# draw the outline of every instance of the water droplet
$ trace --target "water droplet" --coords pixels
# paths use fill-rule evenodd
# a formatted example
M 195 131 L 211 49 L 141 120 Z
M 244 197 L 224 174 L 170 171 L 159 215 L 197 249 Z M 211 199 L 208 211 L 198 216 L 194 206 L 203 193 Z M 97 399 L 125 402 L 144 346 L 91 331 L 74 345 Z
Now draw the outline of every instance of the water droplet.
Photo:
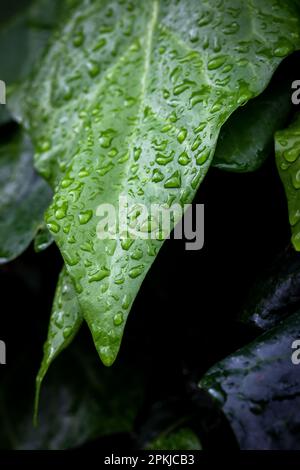
M 226 56 L 219 56 L 209 60 L 209 61 L 207 65 L 208 70 L 213 70 L 217 69 L 223 65 L 226 62 L 227 58 Z
M 193 85 L 196 83 L 191 81 L 185 80 L 185 81 L 175 87 L 174 86 L 173 93 L 175 96 L 179 96 L 180 95 L 191 87 L 191 85 Z
M 205 26 L 209 25 L 212 22 L 214 13 L 213 12 L 212 10 L 206 10 L 208 11 L 203 11 L 203 12 L 200 17 L 198 21 L 198 26 L 202 27 Z
M 152 181 L 156 183 L 162 181 L 164 179 L 164 175 L 163 174 L 159 169 L 154 169 L 153 172 Z
M 87 223 L 91 219 L 93 215 L 93 211 L 91 210 L 88 210 L 80 212 L 78 216 L 79 222 L 82 225 Z
M 41 152 L 45 152 L 51 149 L 51 142 L 48 140 L 46 139 L 44 140 L 40 142 L 39 142 L 38 146 L 38 150 Z
M 128 251 L 129 249 L 132 245 L 134 241 L 133 239 L 127 238 L 128 239 L 123 239 L 121 242 L 121 246 L 123 250 Z
M 137 161 L 139 160 L 137 159 L 139 159 L 142 152 L 142 149 L 140 147 L 136 147 L 135 149 L 134 147 L 134 160 Z
M 79 32 L 76 32 L 73 38 L 73 44 L 75 47 L 79 47 L 83 44 L 84 40 L 84 35 L 82 31 L 77 31 Z
M 89 170 L 88 170 L 85 168 L 84 168 L 80 170 L 78 174 L 79 177 L 81 178 L 88 177 L 90 174 Z
M 194 28 L 189 31 L 189 38 L 192 43 L 194 43 L 198 41 L 199 39 L 199 35 L 197 29 Z
M 87 67 L 89 74 L 90 77 L 92 78 L 96 77 L 99 73 L 100 72 L 100 68 L 98 64 L 95 62 L 91 61 L 87 63 Z
M 283 40 L 279 42 L 275 48 L 274 53 L 275 57 L 284 57 L 290 54 L 294 49 L 293 45 L 288 41 L 287 40 Z
M 192 152 L 193 151 L 197 150 L 200 145 L 202 141 L 202 139 L 198 136 L 197 136 L 193 143 L 191 147 Z
M 208 150 L 200 152 L 197 156 L 196 159 L 197 166 L 198 165 L 203 165 L 208 159 L 210 155 L 210 151 Z
M 123 313 L 121 312 L 120 312 L 116 314 L 113 319 L 113 322 L 115 326 L 119 326 L 123 323 L 124 319 Z
M 179 171 L 175 171 L 172 175 L 172 176 L 167 179 L 164 185 L 165 188 L 180 188 L 181 186 L 181 175 Z
M 293 175 L 293 185 L 295 189 L 299 189 L 300 187 L 300 169 L 294 174 Z
M 105 148 L 109 148 L 111 145 L 112 141 L 112 137 L 108 136 L 102 135 L 99 140 L 99 142 L 101 146 L 101 147 Z
M 222 30 L 223 34 L 229 35 L 234 34 L 238 32 L 240 28 L 239 24 L 236 22 L 231 22 L 231 23 L 225 26 Z
M 194 177 L 191 183 L 191 185 L 194 190 L 197 189 L 198 186 L 200 182 L 201 178 L 201 174 L 199 171 Z
M 140 260 L 143 256 L 143 251 L 139 248 L 138 248 L 132 253 L 131 258 L 135 260 Z
M 68 326 L 69 327 L 65 327 L 63 330 L 63 336 L 65 339 L 69 338 L 72 332 L 72 327 Z
M 90 275 L 89 276 L 89 281 L 90 283 L 93 282 L 101 281 L 102 280 L 110 275 L 110 270 L 106 267 L 105 266 L 103 267 L 94 273 Z
M 144 265 L 139 265 L 130 269 L 128 275 L 133 279 L 134 279 L 140 276 L 142 273 L 144 269 Z
M 77 265 L 80 259 L 79 255 L 75 252 L 69 253 L 65 251 L 64 252 L 64 257 L 66 264 L 70 265 L 68 266 L 73 266 Z
M 171 151 L 170 153 L 166 155 L 167 154 L 158 153 L 156 156 L 155 161 L 160 165 L 166 165 L 173 160 L 175 151 Z
M 187 152 L 183 152 L 179 157 L 178 160 L 179 164 L 184 166 L 189 164 L 191 160 L 192 159 L 188 156 Z
M 64 323 L 64 313 L 63 311 L 59 311 L 54 314 L 54 322 L 57 328 L 61 329 L 63 327 Z
M 96 170 L 97 174 L 100 174 L 98 175 L 103 176 L 107 174 L 114 166 L 115 165 L 111 162 L 109 162 L 109 163 L 100 167 L 100 169 Z
M 74 181 L 74 179 L 68 178 L 67 177 L 65 178 L 61 181 L 61 186 L 62 188 L 66 188 L 70 186 Z
M 131 296 L 129 294 L 125 294 L 122 301 L 122 308 L 125 310 L 127 310 L 129 307 L 131 303 Z
M 50 231 L 54 233 L 58 233 L 60 230 L 60 225 L 55 222 L 56 221 L 52 221 L 47 223 L 47 226 Z
M 183 143 L 185 140 L 187 136 L 187 130 L 184 128 L 182 128 L 179 132 L 177 136 L 177 139 L 179 143 Z
M 166 125 L 161 128 L 161 132 L 163 133 L 167 133 L 168 131 L 172 129 L 172 125 L 170 124 L 168 124 Z
M 284 153 L 284 157 L 287 162 L 292 163 L 297 159 L 300 154 L 299 149 L 295 148 L 291 148 L 293 149 L 286 150 Z
M 288 163 L 284 162 L 283 161 L 280 165 L 281 170 L 286 171 L 290 166 Z

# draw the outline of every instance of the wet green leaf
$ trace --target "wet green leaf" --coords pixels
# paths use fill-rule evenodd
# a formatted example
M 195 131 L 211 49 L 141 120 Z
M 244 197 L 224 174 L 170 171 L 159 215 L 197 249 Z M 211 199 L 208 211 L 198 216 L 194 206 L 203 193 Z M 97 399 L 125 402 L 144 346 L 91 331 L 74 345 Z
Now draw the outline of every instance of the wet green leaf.
M 46 220 L 61 251 L 74 284 L 83 314 L 91 330 L 96 347 L 104 364 L 111 365 L 116 358 L 128 314 L 136 294 L 162 243 L 158 240 L 130 239 L 118 234 L 115 241 L 98 239 L 99 204 L 110 203 L 118 212 L 120 196 L 126 196 L 130 210 L 134 204 L 142 204 L 149 210 L 151 204 L 190 203 L 210 165 L 220 128 L 234 110 L 261 92 L 266 86 L 273 72 L 282 59 L 299 46 L 299 19 L 291 3 L 282 4 L 274 0 L 254 1 L 249 8 L 243 8 L 239 1 L 233 0 L 222 5 L 216 0 L 207 4 L 190 0 L 179 3 L 175 0 L 159 1 L 82 2 L 79 11 L 71 16 L 48 52 L 42 66 L 34 78 L 15 97 L 11 107 L 30 131 L 35 144 L 37 169 L 56 189 L 53 203 L 47 214 Z M 129 218 L 137 230 L 141 228 L 147 232 L 148 217 L 135 211 Z M 168 231 L 155 234 L 160 239 L 166 237 Z
M 22 253 L 28 246 L 39 229 L 44 212 L 50 202 L 52 196 L 52 192 L 46 182 L 40 177 L 36 173 L 33 166 L 33 151 L 30 139 L 20 132 L 16 132 L 8 142 L 0 146 L 0 263 L 4 263 L 13 259 Z
M 209 370 L 200 382 L 200 386 L 209 392 L 224 412 L 235 433 L 241 449 L 263 449 L 267 450 L 300 449 L 300 417 L 298 411 L 300 404 L 300 394 L 299 367 L 292 362 L 292 354 L 296 352 L 292 347 L 294 341 L 299 338 L 300 318 L 300 312 L 297 312 L 273 329 L 259 337 L 257 340 L 218 363 Z
M 274 133 L 284 125 L 285 125 L 292 108 L 291 97 L 291 81 L 286 81 L 269 88 L 259 96 L 237 110 L 228 120 L 221 129 L 213 161 L 213 166 L 227 171 L 240 172 L 249 172 L 257 170 L 265 161 L 270 154 L 273 148 L 273 143 Z
M 280 177 L 283 183 L 288 203 L 289 217 L 292 233 L 292 242 L 296 251 L 300 251 L 300 195 L 299 191 L 300 185 L 300 117 L 299 113 L 293 123 L 286 129 L 276 133 L 275 140 L 276 162 Z
M 71 281 L 64 267 L 58 281 L 49 325 L 47 341 L 44 346 L 44 354 L 41 366 L 36 379 L 36 390 L 35 413 L 35 418 L 37 418 L 40 390 L 42 382 L 52 362 L 60 353 L 64 349 L 72 342 L 78 331 L 82 323 L 83 319 L 76 295 Z

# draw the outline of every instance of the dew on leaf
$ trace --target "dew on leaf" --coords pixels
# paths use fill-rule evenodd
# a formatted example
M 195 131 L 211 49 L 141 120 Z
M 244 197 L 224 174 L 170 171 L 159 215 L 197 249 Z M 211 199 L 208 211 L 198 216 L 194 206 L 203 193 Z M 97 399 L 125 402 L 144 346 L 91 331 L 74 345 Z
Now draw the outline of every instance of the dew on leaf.
M 110 274 L 110 270 L 106 267 L 105 266 L 103 267 L 94 273 L 89 275 L 89 283 L 94 282 L 100 281 L 109 276 Z
M 119 326 L 123 323 L 124 319 L 123 313 L 121 312 L 119 312 L 114 316 L 113 321 L 113 322 L 115 326 Z
M 167 188 L 180 188 L 181 186 L 181 175 L 179 171 L 175 171 L 166 181 L 164 184 L 164 187 Z
M 207 65 L 208 70 L 214 70 L 219 68 L 226 62 L 227 58 L 226 56 L 219 56 L 209 60 L 209 61 Z
M 79 222 L 82 225 L 86 224 L 91 219 L 93 215 L 93 211 L 91 210 L 88 210 L 80 212 L 78 216 Z
M 179 131 L 179 132 L 177 136 L 177 139 L 179 143 L 183 143 L 185 140 L 187 136 L 187 129 L 183 128 Z
M 191 159 L 188 155 L 187 152 L 183 151 L 185 152 L 181 153 L 178 159 L 179 164 L 183 166 L 188 165 L 190 163 Z
M 50 231 L 54 233 L 58 233 L 60 230 L 60 225 L 55 222 L 56 221 L 52 221 L 47 223 L 47 226 Z
M 133 279 L 134 279 L 140 276 L 142 273 L 144 269 L 144 265 L 139 265 L 130 269 L 128 275 Z

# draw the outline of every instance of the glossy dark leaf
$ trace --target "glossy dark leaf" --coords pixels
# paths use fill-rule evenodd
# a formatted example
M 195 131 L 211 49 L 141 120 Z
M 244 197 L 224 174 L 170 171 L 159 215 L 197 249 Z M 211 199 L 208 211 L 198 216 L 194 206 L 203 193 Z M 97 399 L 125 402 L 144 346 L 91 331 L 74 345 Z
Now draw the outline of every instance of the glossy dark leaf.
M 239 108 L 228 120 L 221 129 L 213 161 L 213 166 L 227 171 L 240 172 L 248 172 L 257 170 L 265 161 L 273 149 L 273 143 L 274 133 L 284 125 L 285 125 L 292 108 L 291 97 L 291 81 L 286 81 L 269 88 L 258 97 L 252 100 L 243 107 Z
M 248 323 L 252 324 L 261 329 L 267 330 L 273 327 L 287 315 L 292 313 L 299 308 L 300 302 L 300 255 L 290 248 L 284 251 L 274 262 L 264 274 L 260 276 L 250 291 L 243 310 L 242 321 Z
M 1 80 L 4 80 L 8 86 L 24 80 L 31 72 L 34 66 L 41 57 L 48 43 L 50 37 L 59 20 L 76 0 L 30 0 L 23 3 L 22 8 L 9 9 L 12 13 L 7 21 L 0 24 L 0 74 Z
M 233 429 L 241 449 L 300 449 L 300 416 L 297 411 L 300 405 L 300 394 L 299 367 L 292 362 L 292 354 L 296 352 L 292 347 L 293 342 L 299 338 L 300 320 L 300 312 L 297 312 L 273 329 L 259 337 L 257 340 L 218 363 L 209 370 L 200 382 L 200 386 L 208 391 L 222 409 Z
M 18 131 L 7 143 L 0 146 L 0 263 L 4 263 L 13 259 L 22 253 L 28 246 L 39 229 L 43 216 L 45 210 L 49 204 L 52 196 L 52 192 L 46 182 L 40 177 L 36 173 L 33 166 L 33 150 L 29 138 Z

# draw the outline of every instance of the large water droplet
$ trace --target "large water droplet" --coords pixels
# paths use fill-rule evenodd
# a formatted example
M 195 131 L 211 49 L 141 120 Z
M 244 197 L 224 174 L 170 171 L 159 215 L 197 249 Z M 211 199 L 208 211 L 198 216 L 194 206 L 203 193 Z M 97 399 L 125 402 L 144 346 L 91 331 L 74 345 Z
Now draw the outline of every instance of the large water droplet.
M 179 171 L 175 171 L 172 175 L 172 176 L 167 179 L 164 185 L 165 188 L 180 188 L 181 186 L 181 175 Z
M 140 276 L 142 273 L 144 269 L 144 265 L 139 265 L 130 269 L 128 275 L 133 279 L 134 279 Z
M 121 312 L 119 312 L 114 316 L 113 321 L 113 322 L 115 326 L 119 326 L 123 323 L 124 319 L 123 313 Z
M 82 225 L 87 223 L 91 219 L 93 215 L 93 211 L 91 210 L 87 210 L 85 211 L 81 211 L 78 216 L 79 222 Z

